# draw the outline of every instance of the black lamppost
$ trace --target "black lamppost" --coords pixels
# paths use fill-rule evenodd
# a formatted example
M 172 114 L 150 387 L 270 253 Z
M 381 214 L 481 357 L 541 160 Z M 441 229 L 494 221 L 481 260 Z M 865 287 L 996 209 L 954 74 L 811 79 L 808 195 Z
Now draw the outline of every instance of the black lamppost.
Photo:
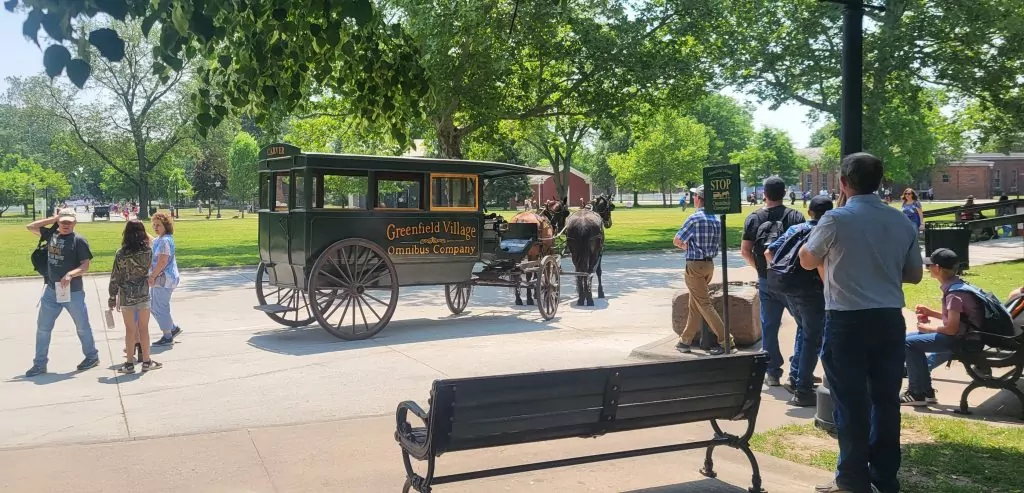
M 175 219 L 180 219 L 180 203 L 181 205 L 180 194 L 181 190 L 178 189 L 178 187 L 175 187 L 175 200 L 174 215 Z
M 863 150 L 863 18 L 866 8 L 883 12 L 885 7 L 867 5 L 858 0 L 818 0 L 844 5 L 842 33 L 843 42 L 841 64 L 841 81 L 842 87 L 840 125 L 841 155 L 843 157 Z M 817 395 L 817 408 L 815 418 L 815 426 L 833 434 L 837 428 L 831 413 L 834 408 L 828 385 L 827 377 L 816 391 Z
M 862 151 L 863 145 L 862 135 L 863 131 L 863 17 L 866 9 L 884 12 L 884 7 L 864 4 L 857 0 L 820 0 L 832 3 L 836 3 L 844 6 L 842 33 L 843 42 L 841 64 L 841 80 L 842 88 L 840 125 L 841 157 Z
M 37 219 L 36 215 L 37 217 L 36 196 L 36 185 L 33 183 L 32 185 L 31 183 L 32 195 L 33 220 L 33 222 Z
M 221 181 L 218 179 L 215 183 L 216 192 L 217 208 L 217 219 L 221 219 L 221 214 L 220 193 Z

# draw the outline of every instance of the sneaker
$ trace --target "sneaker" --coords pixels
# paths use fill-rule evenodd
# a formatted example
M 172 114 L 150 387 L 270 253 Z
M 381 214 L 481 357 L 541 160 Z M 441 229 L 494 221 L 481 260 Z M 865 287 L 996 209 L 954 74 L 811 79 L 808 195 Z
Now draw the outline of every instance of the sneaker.
M 167 336 L 163 336 L 162 338 L 152 344 L 155 346 L 165 346 L 172 345 L 174 344 L 173 337 Z
M 84 371 L 98 366 L 99 362 L 99 358 L 87 358 L 77 365 L 77 370 Z
M 900 400 L 902 405 L 907 406 L 924 406 L 928 404 L 927 400 L 925 395 L 921 394 L 922 395 L 912 394 L 909 390 L 901 394 Z
M 708 349 L 708 354 L 714 356 L 722 355 L 726 352 L 723 346 L 719 345 L 715 345 Z M 730 354 L 738 352 L 738 349 L 734 347 L 731 347 L 729 352 Z
M 765 380 L 765 384 L 770 387 L 777 387 L 781 385 L 780 378 L 776 376 L 770 375 L 766 375 Z
M 802 391 L 796 390 L 791 398 L 788 402 L 789 405 L 799 407 L 811 407 L 816 406 L 817 397 L 813 392 Z
M 182 331 L 182 329 L 175 325 L 171 332 L 171 337 L 172 339 L 178 336 Z
M 937 404 L 938 402 L 936 396 L 936 391 L 933 389 L 925 393 L 925 402 L 928 404 Z
M 689 344 L 683 343 L 684 342 L 680 341 L 675 346 L 677 350 L 683 353 L 690 353 L 692 348 L 693 347 Z
M 25 377 L 29 378 L 37 376 L 43 374 L 47 373 L 47 368 L 43 365 L 34 365 L 25 373 Z

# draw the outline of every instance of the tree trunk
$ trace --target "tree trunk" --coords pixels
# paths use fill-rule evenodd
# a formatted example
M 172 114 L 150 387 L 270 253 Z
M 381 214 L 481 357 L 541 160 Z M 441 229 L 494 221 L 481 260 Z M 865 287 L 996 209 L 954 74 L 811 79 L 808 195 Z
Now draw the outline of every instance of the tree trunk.
M 633 191 L 633 199 L 634 207 L 639 207 L 640 205 L 638 199 L 638 192 L 635 188 Z
M 144 175 L 140 175 L 138 190 L 139 200 L 138 206 L 139 210 L 137 217 L 140 221 L 143 221 L 149 219 L 149 204 L 150 192 L 149 188 L 148 177 Z
M 460 131 L 449 118 L 439 122 L 435 126 L 439 143 L 441 157 L 452 159 L 463 159 L 461 147 L 461 140 L 462 136 Z

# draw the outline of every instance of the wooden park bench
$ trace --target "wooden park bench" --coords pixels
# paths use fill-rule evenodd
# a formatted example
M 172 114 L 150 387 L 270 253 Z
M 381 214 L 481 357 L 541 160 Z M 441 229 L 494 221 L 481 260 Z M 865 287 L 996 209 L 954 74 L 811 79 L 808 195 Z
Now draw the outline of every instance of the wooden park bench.
M 707 477 L 715 477 L 712 454 L 716 446 L 727 446 L 741 450 L 749 460 L 753 471 L 751 492 L 762 493 L 759 467 L 749 444 L 758 412 L 767 358 L 762 354 L 743 354 L 722 357 L 666 362 L 442 380 L 436 380 L 432 386 L 428 412 L 410 400 L 398 405 L 396 439 L 401 446 L 407 477 L 403 492 L 429 493 L 434 485 L 610 460 L 686 450 L 706 448 L 705 463 L 700 472 Z M 496 447 L 576 437 L 597 437 L 603 434 L 708 421 L 715 434 L 708 440 L 568 458 L 435 477 L 435 460 L 443 453 Z M 716 420 L 747 420 L 745 434 L 738 436 L 724 432 Z M 420 476 L 413 469 L 411 458 L 427 462 L 426 475 Z M 407 421 L 410 412 L 424 424 L 416 427 Z
M 1016 334 L 1008 336 L 979 332 L 971 332 L 974 339 L 959 342 L 954 348 L 951 360 L 960 361 L 971 378 L 971 382 L 962 393 L 959 408 L 955 412 L 959 414 L 969 414 L 968 397 L 973 390 L 980 388 L 1007 390 L 1016 396 L 1021 404 L 1022 412 L 1021 419 L 1024 419 L 1024 394 L 1017 385 L 1024 373 L 1024 327 L 1017 327 Z

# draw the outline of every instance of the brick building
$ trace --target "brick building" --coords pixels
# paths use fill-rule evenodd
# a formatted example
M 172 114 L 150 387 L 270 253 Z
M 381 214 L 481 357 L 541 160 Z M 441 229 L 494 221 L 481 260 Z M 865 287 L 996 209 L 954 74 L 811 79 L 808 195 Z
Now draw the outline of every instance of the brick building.
M 1024 153 L 999 154 L 986 153 L 984 154 L 967 154 L 962 160 L 933 170 L 931 177 L 931 184 L 935 190 L 935 198 L 941 200 L 961 200 L 972 194 L 978 198 L 996 197 L 1002 194 L 1017 195 L 1021 190 L 1024 178 Z
M 829 191 L 834 190 L 839 190 L 839 181 L 840 173 L 838 169 L 831 172 L 822 171 L 818 167 L 823 150 L 821 147 L 798 149 L 796 152 L 810 161 L 811 165 L 809 169 L 800 173 L 799 183 L 795 184 L 786 184 L 792 187 L 796 186 L 799 191 L 809 191 L 813 195 L 824 189 Z

